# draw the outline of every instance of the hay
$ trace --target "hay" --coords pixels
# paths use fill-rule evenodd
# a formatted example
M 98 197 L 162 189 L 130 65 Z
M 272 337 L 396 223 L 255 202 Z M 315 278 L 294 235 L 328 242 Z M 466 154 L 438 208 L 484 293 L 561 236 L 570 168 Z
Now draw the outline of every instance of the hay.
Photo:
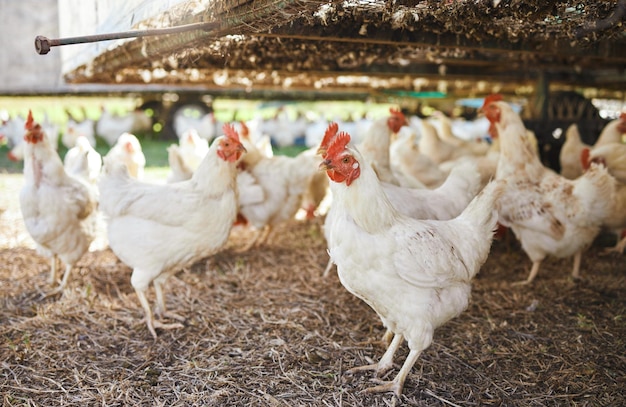
M 183 329 L 160 332 L 155 342 L 142 321 L 142 312 L 129 281 L 130 271 L 108 250 L 89 252 L 81 261 L 63 296 L 41 300 L 40 293 L 46 290 L 48 261 L 29 248 L 13 248 L 0 250 L 0 289 L 2 301 L 0 324 L 2 372 L 0 387 L 4 405 L 100 405 L 365 406 L 397 405 L 392 395 L 368 395 L 360 392 L 371 385 L 368 374 L 345 377 L 343 371 L 380 357 L 385 349 L 377 341 L 385 331 L 371 309 L 344 290 L 334 273 L 324 280 L 321 276 L 327 260 L 320 223 L 294 222 L 279 230 L 270 244 L 239 255 L 236 251 L 248 236 L 246 229 L 236 229 L 224 252 L 193 265 L 170 280 L 166 296 L 169 308 L 187 318 Z M 598 256 L 600 241 L 583 259 L 583 282 L 569 281 L 570 260 L 548 260 L 532 287 L 511 288 L 509 283 L 525 278 L 530 263 L 514 242 L 508 253 L 505 242 L 495 242 L 489 259 L 475 281 L 470 309 L 437 331 L 434 344 L 423 353 L 406 382 L 401 404 L 419 406 L 581 406 L 622 405 L 626 397 L 626 284 L 622 258 Z M 395 359 L 394 375 L 408 350 L 403 346 Z

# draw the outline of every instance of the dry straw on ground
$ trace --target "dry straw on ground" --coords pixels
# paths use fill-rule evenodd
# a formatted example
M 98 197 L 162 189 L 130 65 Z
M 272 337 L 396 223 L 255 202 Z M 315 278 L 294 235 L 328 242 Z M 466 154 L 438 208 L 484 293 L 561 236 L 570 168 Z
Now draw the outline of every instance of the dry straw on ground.
M 529 262 L 516 243 L 495 242 L 491 255 L 475 281 L 470 309 L 437 331 L 434 343 L 421 357 L 408 378 L 401 401 L 390 395 L 369 395 L 361 392 L 371 385 L 369 374 L 345 377 L 346 369 L 378 359 L 385 350 L 378 341 L 385 332 L 373 311 L 344 290 L 334 273 L 324 280 L 321 275 L 328 259 L 319 223 L 294 222 L 278 231 L 275 241 L 243 254 L 235 253 L 248 232 L 237 229 L 224 252 L 196 264 L 171 279 L 166 296 L 170 309 L 186 317 L 184 329 L 161 331 L 155 342 L 142 321 L 142 312 L 129 281 L 131 271 L 108 250 L 89 252 L 80 262 L 64 295 L 42 300 L 49 262 L 27 247 L 0 248 L 0 312 L 1 360 L 0 392 L 4 406 L 134 405 L 139 406 L 390 406 L 619 406 L 626 400 L 626 275 L 623 257 L 599 256 L 600 242 L 583 259 L 583 281 L 569 281 L 570 260 L 548 260 L 532 287 L 511 287 L 509 283 L 525 278 Z M 395 363 L 401 363 L 408 350 L 403 345 Z

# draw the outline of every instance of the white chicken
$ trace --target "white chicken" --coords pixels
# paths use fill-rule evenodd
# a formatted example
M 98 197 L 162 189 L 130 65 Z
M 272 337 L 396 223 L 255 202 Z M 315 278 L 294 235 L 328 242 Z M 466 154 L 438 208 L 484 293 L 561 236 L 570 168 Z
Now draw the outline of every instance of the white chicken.
M 451 160 L 455 158 L 455 146 L 447 143 L 441 140 L 434 125 L 427 120 L 423 120 L 419 121 L 421 138 L 420 138 L 418 143 L 419 149 L 421 153 L 427 156 L 436 164 L 440 164 L 445 161 Z
M 595 145 L 589 152 L 588 149 L 584 149 L 580 156 L 581 161 L 601 161 L 608 169 L 609 173 L 619 181 L 626 184 L 626 144 L 620 143 L 606 143 L 599 146 Z
M 433 113 L 432 119 L 437 129 L 438 134 L 441 140 L 456 147 L 455 155 L 456 157 L 470 155 L 474 155 L 481 156 L 487 153 L 490 144 L 484 143 L 482 138 L 478 138 L 478 140 L 458 137 L 453 133 L 453 123 L 451 119 L 442 112 L 437 111 Z
M 392 171 L 402 186 L 413 188 L 422 188 L 424 187 L 433 188 L 437 187 L 443 183 L 447 176 L 447 172 L 442 171 L 428 156 L 420 152 L 417 141 L 417 134 L 411 127 L 405 126 L 399 132 L 397 138 L 391 143 L 390 150 L 390 158 Z
M 255 236 L 240 250 L 245 251 L 266 241 L 273 228 L 278 225 L 294 218 L 301 205 L 303 195 L 307 188 L 310 179 L 317 171 L 317 159 L 312 151 L 306 150 L 294 157 L 278 155 L 269 158 L 259 151 L 253 151 L 254 146 L 250 146 L 250 153 L 245 155 L 240 164 L 240 168 L 249 174 L 264 191 L 264 199 L 260 201 L 254 200 L 248 202 L 240 201 L 240 213 L 256 230 Z
M 565 141 L 561 148 L 559 155 L 560 171 L 561 175 L 568 179 L 575 179 L 582 175 L 583 171 L 581 160 L 581 154 L 584 148 L 589 148 L 591 147 L 582 142 L 578 126 L 574 123 L 567 128 L 565 137 Z
M 473 164 L 467 163 L 453 169 L 443 184 L 435 189 L 416 189 L 402 187 L 387 183 L 381 183 L 384 192 L 394 208 L 403 215 L 417 219 L 446 220 L 451 219 L 459 215 L 478 192 L 480 188 L 480 176 Z M 327 149 L 338 130 L 338 125 L 331 123 L 317 152 L 324 158 L 327 153 Z M 330 239 L 329 235 L 331 228 L 331 224 L 334 220 L 335 212 L 332 205 L 325 218 L 324 232 L 327 243 Z M 332 261 L 329 262 L 324 272 L 324 277 L 328 274 L 332 266 Z
M 157 337 L 155 328 L 169 329 L 181 327 L 179 323 L 165 324 L 155 320 L 145 293 L 150 283 L 154 285 L 157 303 L 156 315 L 184 321 L 183 317 L 166 311 L 163 286 L 168 277 L 185 267 L 220 250 L 226 242 L 237 213 L 236 163 L 245 150 L 232 126 L 225 125 L 224 131 L 226 135 L 215 139 L 201 164 L 189 180 L 171 184 L 159 185 L 143 183 L 130 177 L 126 168 L 120 161 L 105 157 L 104 162 L 105 170 L 99 184 L 101 193 L 100 207 L 107 217 L 109 243 L 112 250 L 122 261 L 133 269 L 131 281 L 144 311 L 147 327 L 153 337 Z
M 61 137 L 62 144 L 69 149 L 75 146 L 77 138 L 80 136 L 85 136 L 93 148 L 96 146 L 95 131 L 95 124 L 92 119 L 86 118 L 82 121 L 78 122 L 71 118 L 69 118 L 66 124 L 65 130 Z
M 109 150 L 105 156 L 105 159 L 114 160 L 121 162 L 126 166 L 130 175 L 134 178 L 142 180 L 146 163 L 146 159 L 139 141 L 136 136 L 130 133 L 124 133 L 119 136 L 114 146 Z
M 611 232 L 617 236 L 617 242 L 615 246 L 606 250 L 605 253 L 613 253 L 622 254 L 626 246 L 626 184 L 618 179 L 615 179 L 615 195 L 610 204 L 610 209 L 607 216 L 603 222 L 603 228 Z M 594 163 L 607 167 L 607 163 L 604 156 L 600 155 L 595 157 L 590 156 L 589 148 L 585 148 L 581 154 L 581 159 L 583 171 L 587 171 L 593 162 Z M 611 145 L 622 146 L 621 144 L 614 143 L 610 143 L 599 147 L 600 151 L 606 147 Z
M 0 127 L 0 145 L 2 145 L 1 140 L 5 138 L 11 150 L 7 153 L 7 157 L 12 161 L 19 161 L 23 160 L 24 154 L 24 143 L 23 136 L 25 119 L 20 116 L 16 116 L 5 121 Z M 49 120 L 48 115 L 44 112 L 44 119 L 40 124 L 44 133 L 55 150 L 58 150 L 59 126 Z
M 62 292 L 66 285 L 72 269 L 88 249 L 95 237 L 97 197 L 94 187 L 66 173 L 60 158 L 39 124 L 35 124 L 30 111 L 25 126 L 24 184 L 20 193 L 20 206 L 26 228 L 37 245 L 39 250 L 52 257 L 50 276 L 50 283 L 55 282 L 57 257 L 65 263 L 65 271 L 59 286 L 47 295 Z
M 611 121 L 605 125 L 598 138 L 594 144 L 594 147 L 598 147 L 610 143 L 626 143 L 626 112 L 623 112 L 618 118 Z
M 390 152 L 391 136 L 399 131 L 402 127 L 408 124 L 405 116 L 401 111 L 391 108 L 390 111 L 390 116 L 379 119 L 373 122 L 361 142 L 358 146 L 363 155 L 370 163 L 378 175 L 381 181 L 400 185 L 399 181 L 394 175 L 391 167 L 390 158 Z
M 170 170 L 166 180 L 167 183 L 173 183 L 187 180 L 191 178 L 193 174 L 194 170 L 189 167 L 185 161 L 181 153 L 179 145 L 175 144 L 171 144 L 167 149 L 168 155 L 168 161 Z
M 76 140 L 75 146 L 68 150 L 64 157 L 63 162 L 65 170 L 70 174 L 80 177 L 90 183 L 94 185 L 96 184 L 102 167 L 102 159 L 100 154 L 92 147 L 87 138 L 83 136 L 79 136 Z
M 189 129 L 183 133 L 179 139 L 179 151 L 186 165 L 193 171 L 197 169 L 200 163 L 209 150 L 209 145 L 207 140 L 199 136 L 198 132 L 194 129 Z
M 606 169 L 594 164 L 584 175 L 575 180 L 569 180 L 543 166 L 520 117 L 499 95 L 493 95 L 486 98 L 483 107 L 486 116 L 495 127 L 500 141 L 501 153 L 496 175 L 496 179 L 506 179 L 508 187 L 498 202 L 499 222 L 503 225 L 512 229 L 533 264 L 527 279 L 515 284 L 529 284 L 534 280 L 545 257 L 549 255 L 561 258 L 574 255 L 573 278 L 579 277 L 582 252 L 591 245 L 609 211 L 614 192 L 614 181 Z
M 393 367 L 393 357 L 403 340 L 407 340 L 410 351 L 395 379 L 365 390 L 369 392 L 393 392 L 400 398 L 407 376 L 420 355 L 432 342 L 435 329 L 461 313 L 468 305 L 471 289 L 471 281 L 486 259 L 490 249 L 497 217 L 494 204 L 501 189 L 496 182 L 489 184 L 478 197 L 472 201 L 459 217 L 447 221 L 418 220 L 401 215 L 389 201 L 374 171 L 358 150 L 349 144 L 350 136 L 341 132 L 331 142 L 326 152 L 326 157 L 320 166 L 327 171 L 333 196 L 333 209 L 336 213 L 330 231 L 329 252 L 337 267 L 340 280 L 345 288 L 373 308 L 394 337 L 387 350 L 378 363 L 351 369 L 347 373 L 373 369 L 378 377 Z

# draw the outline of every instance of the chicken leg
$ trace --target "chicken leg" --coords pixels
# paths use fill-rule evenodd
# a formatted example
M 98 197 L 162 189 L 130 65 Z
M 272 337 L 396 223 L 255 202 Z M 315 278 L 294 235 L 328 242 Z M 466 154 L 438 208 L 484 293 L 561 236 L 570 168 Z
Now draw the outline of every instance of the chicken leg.
M 615 253 L 619 255 L 623 254 L 624 250 L 625 248 L 626 250 L 626 236 L 624 236 L 614 247 L 605 249 L 603 253 L 604 254 L 606 254 Z
M 184 317 L 179 315 L 172 312 L 168 312 L 166 308 L 165 303 L 163 292 L 163 285 L 166 280 L 159 277 L 152 282 L 154 286 L 157 300 L 157 307 L 155 313 L 162 318 L 168 318 L 175 319 L 181 322 L 185 321 Z
M 364 391 L 367 393 L 374 393 L 393 392 L 399 399 L 401 396 L 405 380 L 416 361 L 421 353 L 419 350 L 411 350 L 399 372 L 392 381 L 380 381 L 380 385 L 369 388 Z
M 393 357 L 403 340 L 403 336 L 399 334 L 395 334 L 391 342 L 386 351 L 381 358 L 378 363 L 362 366 L 356 367 L 348 370 L 346 373 L 351 375 L 357 372 L 364 371 L 374 370 L 376 377 L 379 377 L 392 368 L 393 364 Z
M 331 258 L 329 258 L 327 265 L 323 273 L 322 277 L 325 278 L 327 277 L 334 264 Z
M 166 329 L 172 329 L 183 328 L 183 325 L 179 323 L 169 324 L 164 324 L 159 321 L 154 320 L 153 314 L 147 299 L 143 290 L 135 289 L 137 295 L 142 306 L 144 310 L 146 323 L 149 330 L 155 340 L 157 339 L 157 336 L 155 328 Z
M 69 264 L 67 264 L 60 284 L 58 287 L 44 295 L 43 298 L 46 298 L 57 294 L 63 292 L 66 286 L 73 266 Z M 56 260 L 56 257 L 53 258 Z M 54 283 L 54 277 L 52 280 L 53 280 Z
M 572 278 L 575 280 L 579 280 L 580 278 L 580 268 L 582 256 L 582 251 L 578 251 L 574 256 L 574 262 L 572 274 Z
M 51 265 L 49 277 L 48 281 L 50 285 L 54 284 L 56 280 L 56 274 L 57 260 L 57 256 L 58 255 L 54 254 L 51 259 Z
M 271 232 L 271 226 L 267 225 L 261 230 L 256 230 L 255 235 L 245 246 L 237 251 L 241 253 L 250 250 L 254 245 L 258 246 L 263 243 Z
M 541 261 L 534 261 L 530 273 L 527 279 L 525 280 L 513 283 L 512 286 L 516 286 L 527 285 L 531 283 L 535 278 L 538 273 L 540 267 Z

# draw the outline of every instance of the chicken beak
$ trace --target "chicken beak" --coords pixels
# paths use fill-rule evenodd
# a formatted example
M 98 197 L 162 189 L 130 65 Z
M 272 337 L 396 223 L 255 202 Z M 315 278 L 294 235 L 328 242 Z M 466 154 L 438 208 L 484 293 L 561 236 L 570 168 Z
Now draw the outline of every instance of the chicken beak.
M 333 169 L 333 167 L 330 160 L 329 159 L 325 159 L 319 166 L 319 170 L 327 171 Z

